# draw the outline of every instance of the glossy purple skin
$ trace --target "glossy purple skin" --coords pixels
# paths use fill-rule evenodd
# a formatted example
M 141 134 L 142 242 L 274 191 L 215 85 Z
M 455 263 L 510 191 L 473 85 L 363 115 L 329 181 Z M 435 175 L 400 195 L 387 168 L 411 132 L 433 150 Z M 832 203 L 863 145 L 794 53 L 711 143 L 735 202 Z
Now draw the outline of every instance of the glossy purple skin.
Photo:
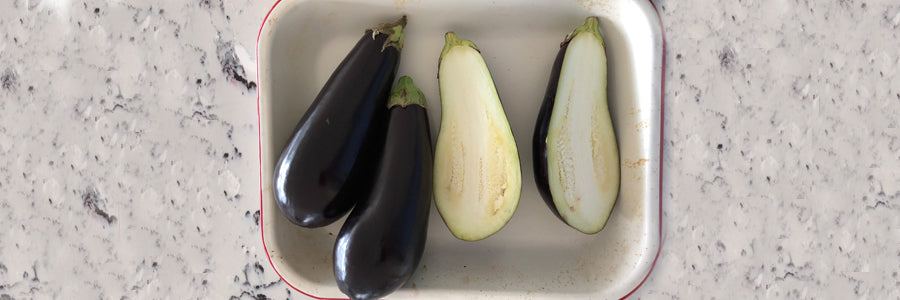
M 540 194 L 553 213 L 561 220 L 565 221 L 559 213 L 553 200 L 549 185 L 546 142 L 557 90 L 562 65 L 568 45 L 568 41 L 562 44 L 553 65 L 547 88 L 539 112 L 535 127 L 533 138 L 533 167 L 535 175 L 535 183 Z
M 353 210 L 338 235 L 334 250 L 334 272 L 339 289 L 353 299 L 374 299 L 381 298 L 400 288 L 411 276 L 420 262 L 425 245 L 432 194 L 432 180 L 433 152 L 427 115 L 424 107 L 414 104 L 406 107 L 395 106 L 391 108 L 384 148 L 374 180 L 375 185 L 369 196 L 361 200 Z
M 400 51 L 393 46 L 382 49 L 388 34 L 378 34 L 373 40 L 371 29 L 367 31 L 336 69 L 298 124 L 276 165 L 274 177 L 274 192 L 276 201 L 283 214 L 293 223 L 303 227 L 314 228 L 331 224 L 347 213 L 356 203 L 358 199 L 366 198 L 371 188 L 372 180 L 383 144 L 387 113 L 386 104 L 399 62 Z

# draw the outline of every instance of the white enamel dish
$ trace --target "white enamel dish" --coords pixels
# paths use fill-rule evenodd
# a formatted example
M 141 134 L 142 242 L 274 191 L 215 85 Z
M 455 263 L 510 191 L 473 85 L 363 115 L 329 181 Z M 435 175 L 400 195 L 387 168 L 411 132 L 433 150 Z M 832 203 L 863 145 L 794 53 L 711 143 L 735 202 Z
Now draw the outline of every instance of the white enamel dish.
M 262 240 L 273 268 L 291 287 L 312 298 L 345 298 L 334 282 L 331 251 L 343 220 L 319 229 L 297 228 L 280 213 L 272 194 L 273 167 L 299 119 L 337 66 L 367 28 L 408 14 L 409 20 L 398 75 L 410 75 L 427 97 L 433 138 L 437 137 L 440 120 L 440 103 L 436 74 L 445 31 L 452 31 L 478 45 L 492 74 L 517 143 L 522 167 L 522 192 L 518 208 L 509 223 L 495 235 L 476 243 L 454 239 L 432 206 L 426 249 L 418 269 L 405 286 L 388 297 L 392 299 L 418 298 L 439 299 L 514 298 L 518 299 L 621 298 L 628 296 L 642 284 L 650 272 L 660 249 L 662 155 L 664 38 L 658 15 L 651 2 L 642 0 L 557 1 L 553 0 L 436 1 L 316 0 L 281 0 L 272 7 L 260 30 L 257 47 Z M 557 219 L 537 193 L 532 168 L 531 140 L 537 115 L 560 41 L 589 15 L 599 16 L 609 63 L 609 103 L 620 151 L 621 183 L 619 197 L 605 229 L 594 236 L 581 233 Z

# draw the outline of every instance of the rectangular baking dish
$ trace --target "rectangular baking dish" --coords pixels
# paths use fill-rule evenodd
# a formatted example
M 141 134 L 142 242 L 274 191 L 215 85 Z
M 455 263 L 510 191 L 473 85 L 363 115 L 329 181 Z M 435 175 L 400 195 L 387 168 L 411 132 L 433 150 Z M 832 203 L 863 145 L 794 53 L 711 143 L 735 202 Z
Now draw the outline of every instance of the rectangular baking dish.
M 445 31 L 451 31 L 478 44 L 492 73 L 517 143 L 522 164 L 523 184 L 519 207 L 508 224 L 498 233 L 480 242 L 464 242 L 453 237 L 432 207 L 426 250 L 418 270 L 406 285 L 388 298 L 469 299 L 494 297 L 544 299 L 577 298 L 624 298 L 638 288 L 649 274 L 660 249 L 664 40 L 657 12 L 651 2 L 639 0 L 560 1 L 472 0 L 455 1 L 286 0 L 275 3 L 260 29 L 257 46 L 261 208 L 263 245 L 274 269 L 289 286 L 312 298 L 345 298 L 334 282 L 331 251 L 343 220 L 324 228 L 306 229 L 292 225 L 279 211 L 272 195 L 273 167 L 294 127 L 340 61 L 369 26 L 394 20 L 404 14 L 410 16 L 398 75 L 411 75 L 428 99 L 434 139 L 440 124 L 440 103 L 436 74 Z M 600 16 L 609 64 L 609 102 L 621 153 L 621 187 L 618 200 L 606 228 L 596 235 L 585 235 L 565 225 L 553 215 L 536 190 L 532 168 L 531 140 L 537 114 L 555 55 L 564 36 L 590 15 Z

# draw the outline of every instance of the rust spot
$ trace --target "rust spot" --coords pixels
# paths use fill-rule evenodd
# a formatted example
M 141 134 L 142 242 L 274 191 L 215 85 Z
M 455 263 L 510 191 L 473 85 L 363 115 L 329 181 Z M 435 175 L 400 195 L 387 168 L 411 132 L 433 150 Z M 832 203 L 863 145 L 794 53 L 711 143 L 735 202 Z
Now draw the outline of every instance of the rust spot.
M 579 0 L 580 4 L 585 7 L 591 9 L 601 9 L 606 11 L 610 10 L 610 5 L 608 0 Z
M 631 169 L 642 167 L 650 160 L 642 158 L 641 158 L 631 162 L 627 161 L 627 160 L 623 162 L 623 166 L 627 168 L 633 168 Z
M 573 206 L 569 206 L 569 210 L 573 212 L 575 211 L 575 207 Z
M 631 219 L 642 219 L 645 217 L 644 210 L 645 203 L 637 199 L 623 199 L 615 204 L 620 207 L 621 211 L 625 213 L 624 216 Z
M 466 276 L 461 279 L 463 285 L 464 284 L 468 284 L 470 283 L 470 279 L 469 276 Z
M 396 10 L 401 11 L 405 10 L 405 7 L 408 3 L 413 2 L 418 2 L 420 1 L 404 0 L 394 0 L 394 5 Z
M 646 121 L 641 121 L 636 124 L 635 127 L 636 132 L 639 132 L 644 129 L 648 128 L 648 122 Z
M 330 125 L 330 118 L 326 118 L 325 123 L 326 125 Z
M 635 107 L 631 109 L 630 114 L 630 115 L 634 115 L 639 114 L 643 111 L 639 108 Z

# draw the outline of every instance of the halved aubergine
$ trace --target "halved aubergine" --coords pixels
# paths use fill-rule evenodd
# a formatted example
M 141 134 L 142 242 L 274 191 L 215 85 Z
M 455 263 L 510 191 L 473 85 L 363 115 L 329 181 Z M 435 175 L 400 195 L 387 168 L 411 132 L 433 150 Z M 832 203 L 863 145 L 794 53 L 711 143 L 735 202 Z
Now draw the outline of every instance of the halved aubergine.
M 434 182 L 434 194 L 436 206 L 445 223 L 456 238 L 469 241 L 481 240 L 499 231 L 511 218 L 518 204 L 521 188 L 521 170 L 516 144 L 492 78 L 483 58 L 475 44 L 468 40 L 458 38 L 452 31 L 445 35 L 445 44 L 439 60 L 439 80 L 442 114 L 441 124 L 435 151 Z
M 567 37 L 562 44 L 553 67 L 544 99 L 537 121 L 533 141 L 535 180 L 542 197 L 553 212 L 570 226 L 586 234 L 596 233 L 604 228 L 618 196 L 620 180 L 620 166 L 617 142 L 607 100 L 607 64 L 603 39 L 599 31 L 599 21 L 597 17 L 589 17 Z

